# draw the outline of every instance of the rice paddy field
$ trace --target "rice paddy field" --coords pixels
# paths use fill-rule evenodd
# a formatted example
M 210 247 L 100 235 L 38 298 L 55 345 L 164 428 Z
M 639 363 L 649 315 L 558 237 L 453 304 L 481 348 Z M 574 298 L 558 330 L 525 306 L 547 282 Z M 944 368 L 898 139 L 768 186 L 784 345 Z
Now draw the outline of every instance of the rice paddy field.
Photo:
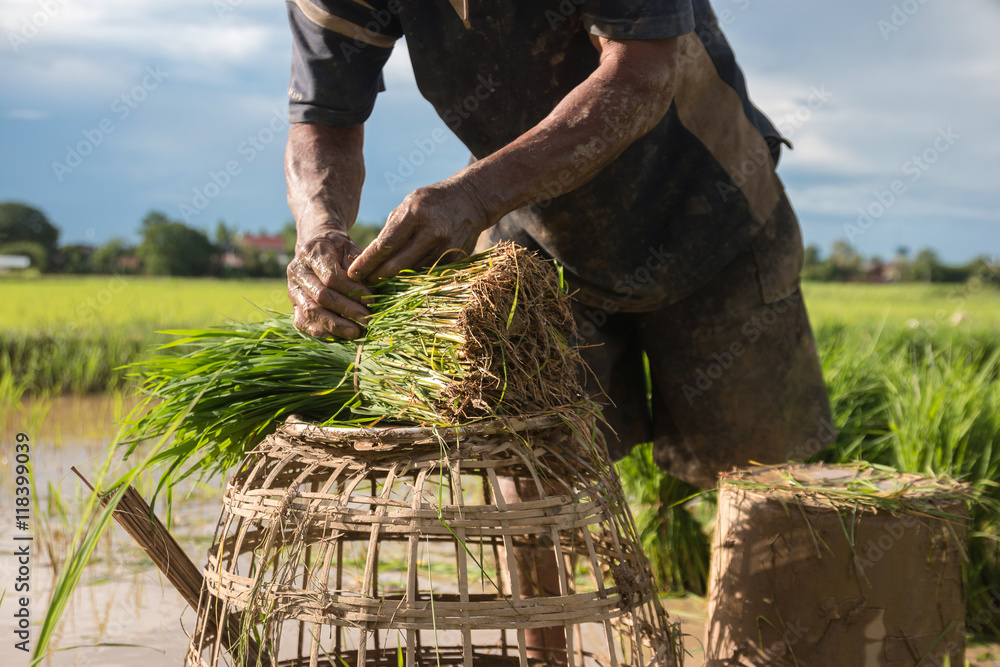
M 33 623 L 39 623 L 79 519 L 84 492 L 68 467 L 96 470 L 120 420 L 133 404 L 129 380 L 119 366 L 137 360 L 152 344 L 165 339 L 157 330 L 207 326 L 231 320 L 253 320 L 289 310 L 283 281 L 229 281 L 104 277 L 0 279 L 0 438 L 7 458 L 16 432 L 30 433 L 34 447 L 35 590 Z M 814 283 L 803 286 L 829 388 L 838 435 L 815 459 L 830 462 L 864 460 L 919 473 L 947 473 L 968 481 L 989 497 L 1000 499 L 1000 292 L 975 281 L 965 285 L 896 284 L 892 285 Z M 84 647 L 52 654 L 43 664 L 179 664 L 185 641 L 180 628 L 194 618 L 121 533 L 104 536 L 52 648 Z M 652 463 L 647 446 L 619 464 L 644 541 L 665 593 L 704 592 L 708 568 L 708 536 L 713 520 L 714 498 L 659 472 Z M 995 642 L 1000 632 L 1000 521 L 986 505 L 972 508 L 967 629 L 978 642 Z M 197 560 L 204 554 L 218 508 L 218 490 L 193 483 L 175 490 L 173 525 L 183 547 Z M 691 636 L 689 664 L 700 665 L 698 641 L 705 608 L 695 596 L 668 603 Z M 970 665 L 1000 665 L 992 645 L 979 643 L 968 650 Z M 8 562 L 14 529 L 7 520 L 0 527 L 0 562 Z M 0 664 L 28 664 L 6 640 L 0 648 Z M 0 489 L 12 489 L 9 457 L 0 465 Z M 0 591 L 0 615 L 7 616 L 14 590 Z M 12 494 L 1 493 L 0 516 L 12 516 Z M 140 484 L 147 492 L 155 481 L 146 478 Z

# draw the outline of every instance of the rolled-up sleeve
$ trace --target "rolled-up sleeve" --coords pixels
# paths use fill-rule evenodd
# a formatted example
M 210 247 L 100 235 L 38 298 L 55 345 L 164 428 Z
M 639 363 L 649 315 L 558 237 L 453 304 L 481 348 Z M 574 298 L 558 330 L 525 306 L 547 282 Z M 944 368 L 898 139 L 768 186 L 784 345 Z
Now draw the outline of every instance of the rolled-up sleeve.
M 291 123 L 314 122 L 337 126 L 356 126 L 364 123 L 372 112 L 377 94 L 384 89 L 382 70 L 391 53 L 394 43 L 402 34 L 398 19 L 398 0 L 391 0 L 382 7 L 346 0 L 288 0 L 286 4 L 292 36 L 291 76 L 289 86 L 289 119 Z
M 611 39 L 664 39 L 681 36 L 696 28 L 692 0 L 656 0 L 640 2 L 632 0 L 586 0 L 583 4 L 583 14 L 586 27 L 590 33 Z

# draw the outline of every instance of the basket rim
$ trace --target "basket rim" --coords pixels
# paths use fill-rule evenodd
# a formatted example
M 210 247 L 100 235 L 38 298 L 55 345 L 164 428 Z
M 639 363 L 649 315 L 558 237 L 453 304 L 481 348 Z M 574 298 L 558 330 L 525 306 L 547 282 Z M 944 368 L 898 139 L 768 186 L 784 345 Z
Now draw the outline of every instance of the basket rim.
M 975 494 L 967 484 L 945 475 L 933 476 L 910 472 L 884 470 L 862 463 L 818 463 L 790 463 L 771 465 L 756 465 L 732 470 L 719 476 L 719 488 L 753 494 L 762 498 L 778 500 L 794 499 L 805 504 L 827 508 L 831 505 L 856 506 L 858 499 L 867 504 L 891 503 L 897 500 L 899 504 L 962 504 L 974 498 Z M 867 484 L 863 491 L 851 486 L 858 483 Z
M 277 428 L 280 434 L 292 437 L 302 437 L 338 441 L 372 440 L 377 441 L 415 441 L 434 438 L 443 433 L 456 437 L 472 435 L 492 435 L 502 433 L 525 432 L 549 428 L 563 423 L 561 416 L 557 413 L 550 413 L 498 418 L 456 425 L 343 427 L 339 426 L 322 426 L 305 420 L 299 415 L 291 415 Z

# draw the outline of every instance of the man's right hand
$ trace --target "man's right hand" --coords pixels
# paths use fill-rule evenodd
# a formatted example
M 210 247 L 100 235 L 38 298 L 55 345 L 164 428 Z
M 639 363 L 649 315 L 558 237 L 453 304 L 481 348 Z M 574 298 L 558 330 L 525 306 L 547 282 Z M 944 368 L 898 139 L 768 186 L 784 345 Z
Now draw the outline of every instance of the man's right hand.
M 361 283 L 347 278 L 347 269 L 361 251 L 346 232 L 335 228 L 326 228 L 297 242 L 295 256 L 287 268 L 289 296 L 294 308 L 294 325 L 302 331 L 316 337 L 336 337 L 352 339 L 359 337 L 369 312 L 363 304 L 364 297 L 372 295 L 371 290 Z
M 357 338 L 369 313 L 362 300 L 372 292 L 360 282 L 348 278 L 347 269 L 361 252 L 348 235 L 349 223 L 357 217 L 364 174 L 363 143 L 363 127 L 337 127 L 308 123 L 294 123 L 289 130 L 285 163 L 289 206 L 296 220 L 297 238 L 294 258 L 288 267 L 288 293 L 294 307 L 294 325 L 305 333 L 318 337 Z

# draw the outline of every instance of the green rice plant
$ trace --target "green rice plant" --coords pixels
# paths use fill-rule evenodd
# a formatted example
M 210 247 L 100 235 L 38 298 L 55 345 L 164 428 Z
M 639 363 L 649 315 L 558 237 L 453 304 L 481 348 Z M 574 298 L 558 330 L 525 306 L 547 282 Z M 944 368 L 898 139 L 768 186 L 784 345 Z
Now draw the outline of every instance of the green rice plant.
M 935 334 L 940 330 L 978 328 L 987 328 L 996 331 L 1000 326 L 1000 291 L 974 279 L 966 284 L 952 284 L 902 283 L 894 284 L 805 282 L 802 287 L 813 323 L 821 327 L 825 323 L 835 321 L 844 322 L 855 328 L 873 323 L 893 328 L 916 325 Z
M 166 326 L 202 326 L 227 319 L 241 320 L 262 319 L 258 306 L 290 311 L 286 282 L 282 280 L 223 280 L 208 278 L 156 278 L 140 276 L 76 276 L 46 275 L 36 280 L 0 281 L 0 328 L 5 331 L 27 332 L 72 330 L 81 331 L 101 329 L 110 333 L 120 330 L 142 330 L 151 332 Z
M 160 487 L 195 472 L 206 475 L 222 474 L 288 415 L 294 414 L 325 424 L 369 425 L 394 423 L 450 425 L 492 416 L 538 412 L 576 403 L 583 398 L 577 379 L 579 355 L 570 342 L 575 330 L 563 284 L 553 267 L 521 249 L 506 245 L 457 263 L 437 267 L 425 273 L 406 272 L 377 286 L 365 337 L 356 341 L 316 339 L 297 330 L 289 317 L 208 329 L 165 332 L 179 337 L 160 350 L 182 349 L 182 354 L 161 354 L 133 367 L 147 398 L 134 411 L 125 438 L 130 454 L 140 441 L 163 434 L 184 411 L 173 445 L 156 458 L 167 467 Z
M 816 457 L 829 462 L 867 461 L 904 472 L 952 476 L 970 484 L 986 500 L 970 507 L 969 562 L 966 574 L 969 618 L 978 618 L 982 635 L 1000 636 L 1000 620 L 993 612 L 1000 597 L 1000 517 L 995 509 L 1000 501 L 1000 353 L 992 337 L 938 335 L 929 339 L 919 333 L 893 331 L 876 343 L 862 362 L 852 356 L 846 339 L 828 341 L 824 361 L 847 373 L 826 373 L 840 435 L 832 447 Z M 864 383 L 853 379 L 865 374 Z
M 157 329 L 202 326 L 229 318 L 244 320 L 261 319 L 267 316 L 251 303 L 274 310 L 288 310 L 287 287 L 278 281 L 190 279 L 154 279 L 129 276 L 105 276 L 83 277 L 46 276 L 38 280 L 0 281 L 0 376 L 22 384 L 31 395 L 42 391 L 79 394 L 125 388 L 129 382 L 121 367 L 139 360 L 151 345 L 164 341 Z
M 634 514 L 638 536 L 661 588 L 674 593 L 691 592 L 698 595 L 705 595 L 707 591 L 711 548 L 708 524 L 715 509 L 715 494 L 689 484 L 665 472 L 654 463 L 651 442 L 635 447 L 630 455 L 618 463 L 617 468 Z
M 108 448 L 103 462 L 98 471 L 94 488 L 97 492 L 88 494 L 81 508 L 81 519 L 76 527 L 62 568 L 59 572 L 51 594 L 48 607 L 37 634 L 29 667 L 37 667 L 48 657 L 50 643 L 71 597 L 106 530 L 114 520 L 114 512 L 125 495 L 150 470 L 152 463 L 174 435 L 175 429 L 186 418 L 189 408 L 200 399 L 200 395 L 195 395 L 187 409 L 180 411 L 155 443 L 146 451 L 138 464 L 127 470 L 113 482 L 112 469 L 116 453 L 115 446 Z M 123 426 L 113 443 L 120 443 L 124 430 Z
M 911 327 L 883 320 L 849 321 L 825 319 L 815 329 L 838 436 L 835 442 L 813 460 L 834 463 L 868 462 L 895 470 L 934 476 L 947 475 L 968 483 L 983 501 L 970 504 L 969 561 L 967 568 L 967 591 L 970 628 L 983 637 L 1000 637 L 1000 618 L 994 612 L 1000 602 L 1000 517 L 995 509 L 1000 501 L 1000 330 L 995 327 Z M 636 448 L 618 467 L 630 496 L 646 552 L 654 564 L 664 591 L 704 591 L 699 574 L 708 570 L 709 550 L 692 547 L 702 540 L 711 520 L 692 521 L 691 504 L 682 501 L 695 490 L 654 467 L 648 445 Z M 714 504 L 714 492 L 699 496 L 698 511 L 710 512 Z M 680 530 L 688 531 L 682 538 L 674 537 Z
M 254 321 L 269 317 L 260 308 L 285 312 L 290 310 L 284 282 L 275 280 L 164 279 L 135 276 L 46 276 L 32 280 L 0 280 L 0 377 L 12 376 L 15 381 L 25 383 L 28 392 L 83 393 L 128 388 L 129 378 L 117 367 L 138 361 L 151 345 L 164 341 L 156 330 L 205 327 L 221 321 Z M 843 328 L 859 333 L 865 329 L 891 328 L 902 329 L 907 322 L 919 328 L 910 337 L 969 339 L 958 343 L 982 343 L 989 339 L 977 333 L 985 328 L 992 332 L 992 345 L 1000 344 L 1000 291 L 979 285 L 904 284 L 894 285 L 808 283 L 803 286 L 813 319 L 819 328 L 832 321 L 844 322 Z
M 111 391 L 125 384 L 125 373 L 120 367 L 138 360 L 155 338 L 155 334 L 146 331 L 110 330 L 103 328 L 81 329 L 69 328 L 60 330 L 8 331 L 0 333 L 0 376 L 20 383 L 28 394 L 36 394 L 41 392 L 81 394 L 94 391 Z

